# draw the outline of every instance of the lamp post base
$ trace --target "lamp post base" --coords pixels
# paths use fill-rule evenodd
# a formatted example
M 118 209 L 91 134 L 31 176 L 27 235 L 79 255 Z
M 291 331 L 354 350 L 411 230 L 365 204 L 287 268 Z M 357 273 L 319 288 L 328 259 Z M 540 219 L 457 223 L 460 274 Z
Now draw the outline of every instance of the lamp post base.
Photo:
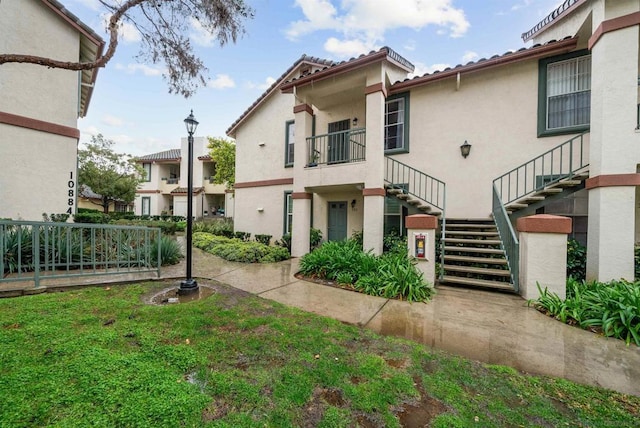
M 185 280 L 181 282 L 179 287 L 178 290 L 178 294 L 182 295 L 187 294 L 193 293 L 198 291 L 199 287 L 196 280 L 191 278 Z

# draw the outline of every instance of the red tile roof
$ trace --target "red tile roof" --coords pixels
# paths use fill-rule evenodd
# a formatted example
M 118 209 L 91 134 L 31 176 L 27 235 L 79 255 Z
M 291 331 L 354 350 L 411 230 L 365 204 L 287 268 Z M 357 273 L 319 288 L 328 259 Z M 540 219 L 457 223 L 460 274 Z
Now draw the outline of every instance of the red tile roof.
M 565 0 L 565 1 L 531 29 L 521 35 L 522 39 L 526 42 L 528 41 L 548 26 L 555 22 L 559 19 L 567 14 L 574 8 L 585 2 L 585 0 Z
M 172 149 L 152 154 L 141 156 L 136 158 L 136 162 L 141 163 L 145 163 L 161 161 L 179 161 L 181 158 L 181 154 L 180 149 Z
M 488 59 L 483 58 L 474 62 L 470 62 L 465 65 L 458 65 L 452 68 L 447 68 L 444 70 L 426 74 L 394 83 L 390 88 L 390 93 L 397 93 L 412 87 L 421 85 L 466 73 L 476 72 L 481 70 L 516 62 L 544 57 L 557 54 L 568 52 L 576 48 L 578 40 L 577 38 L 568 37 L 560 41 L 549 41 L 548 43 L 535 45 L 529 48 L 523 48 L 513 52 L 508 52 L 502 55 L 495 55 Z

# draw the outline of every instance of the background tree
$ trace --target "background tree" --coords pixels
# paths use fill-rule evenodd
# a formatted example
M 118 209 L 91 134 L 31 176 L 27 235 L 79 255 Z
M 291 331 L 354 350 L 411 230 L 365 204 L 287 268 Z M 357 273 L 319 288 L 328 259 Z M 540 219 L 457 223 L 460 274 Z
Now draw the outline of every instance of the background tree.
M 210 155 L 215 164 L 215 174 L 213 180 L 215 184 L 226 184 L 227 189 L 231 189 L 235 183 L 235 169 L 236 147 L 234 142 L 222 137 L 208 137 L 209 143 Z
M 78 187 L 87 186 L 95 193 L 101 196 L 101 203 L 96 205 L 103 206 L 103 213 L 108 213 L 110 204 L 116 201 L 120 201 L 129 204 L 134 200 L 137 187 L 145 177 L 145 170 L 129 155 L 115 153 L 112 148 L 115 143 L 111 140 L 105 139 L 101 133 L 92 137 L 91 142 L 87 144 L 87 148 L 78 151 Z
M 114 55 L 118 44 L 118 28 L 125 22 L 132 24 L 140 32 L 141 38 L 140 52 L 137 58 L 154 64 L 163 63 L 166 68 L 164 76 L 168 83 L 170 93 L 179 93 L 186 98 L 192 95 L 199 86 L 206 84 L 207 70 L 202 61 L 194 52 L 189 37 L 189 30 L 198 25 L 214 36 L 222 47 L 230 40 L 235 42 L 238 36 L 244 33 L 243 20 L 253 18 L 253 9 L 242 0 L 98 0 L 111 15 L 106 28 L 110 35 L 108 47 L 104 53 L 92 62 L 71 62 L 24 54 L 0 54 L 0 65 L 4 63 L 30 63 L 52 68 L 59 68 L 71 70 L 86 70 L 105 66 Z

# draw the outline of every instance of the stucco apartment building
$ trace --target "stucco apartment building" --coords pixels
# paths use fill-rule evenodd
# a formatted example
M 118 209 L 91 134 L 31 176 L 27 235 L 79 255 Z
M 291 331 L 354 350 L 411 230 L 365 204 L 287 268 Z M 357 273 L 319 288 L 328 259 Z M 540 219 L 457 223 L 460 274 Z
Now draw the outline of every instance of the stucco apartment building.
M 42 213 L 75 213 L 77 200 L 77 146 L 80 133 L 77 127 L 77 118 L 86 116 L 98 70 L 76 71 L 54 69 L 28 64 L 7 63 L 0 66 L 0 217 L 27 220 L 42 220 Z M 36 55 L 71 62 L 94 60 L 102 51 L 105 42 L 98 35 L 56 0 L 2 0 L 0 4 L 0 52 Z
M 173 149 L 138 157 L 137 162 L 141 164 L 146 173 L 145 181 L 138 187 L 134 204 L 136 215 L 166 215 L 186 216 L 187 212 L 188 152 L 188 139 L 183 137 L 180 149 Z M 215 164 L 209 155 L 208 140 L 204 137 L 194 137 L 193 156 L 193 212 L 195 218 L 220 217 L 233 217 L 233 193 L 227 191 L 226 186 L 212 183 L 215 172 Z
M 309 251 L 309 228 L 319 228 L 327 239 L 342 239 L 362 230 L 365 248 L 380 254 L 385 232 L 403 230 L 405 216 L 418 213 L 438 215 L 444 256 L 445 281 L 464 283 L 479 277 L 481 286 L 502 285 L 513 288 L 515 256 L 510 257 L 514 222 L 520 217 L 544 212 L 573 218 L 573 236 L 588 244 L 588 277 L 605 281 L 615 278 L 632 279 L 634 243 L 640 240 L 638 198 L 640 147 L 638 124 L 638 99 L 640 2 L 636 0 L 567 0 L 522 36 L 530 47 L 409 79 L 414 65 L 388 47 L 339 63 L 306 56 L 300 58 L 230 126 L 226 133 L 237 140 L 235 229 L 278 236 L 292 232 L 292 256 L 301 256 Z

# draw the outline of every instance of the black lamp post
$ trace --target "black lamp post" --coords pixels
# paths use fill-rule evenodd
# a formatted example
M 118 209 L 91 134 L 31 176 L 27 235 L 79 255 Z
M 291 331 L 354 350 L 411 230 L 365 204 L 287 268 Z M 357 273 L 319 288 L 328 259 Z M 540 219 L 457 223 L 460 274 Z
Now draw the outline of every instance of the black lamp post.
M 198 284 L 192 277 L 192 232 L 193 210 L 193 136 L 199 123 L 193 115 L 192 109 L 190 114 L 184 121 L 188 134 L 188 188 L 187 193 L 188 197 L 187 206 L 186 244 L 186 279 L 180 283 L 179 291 L 180 295 L 198 291 Z
M 463 142 L 465 143 L 460 146 L 461 154 L 465 159 L 469 156 L 470 152 L 472 146 L 466 140 Z

